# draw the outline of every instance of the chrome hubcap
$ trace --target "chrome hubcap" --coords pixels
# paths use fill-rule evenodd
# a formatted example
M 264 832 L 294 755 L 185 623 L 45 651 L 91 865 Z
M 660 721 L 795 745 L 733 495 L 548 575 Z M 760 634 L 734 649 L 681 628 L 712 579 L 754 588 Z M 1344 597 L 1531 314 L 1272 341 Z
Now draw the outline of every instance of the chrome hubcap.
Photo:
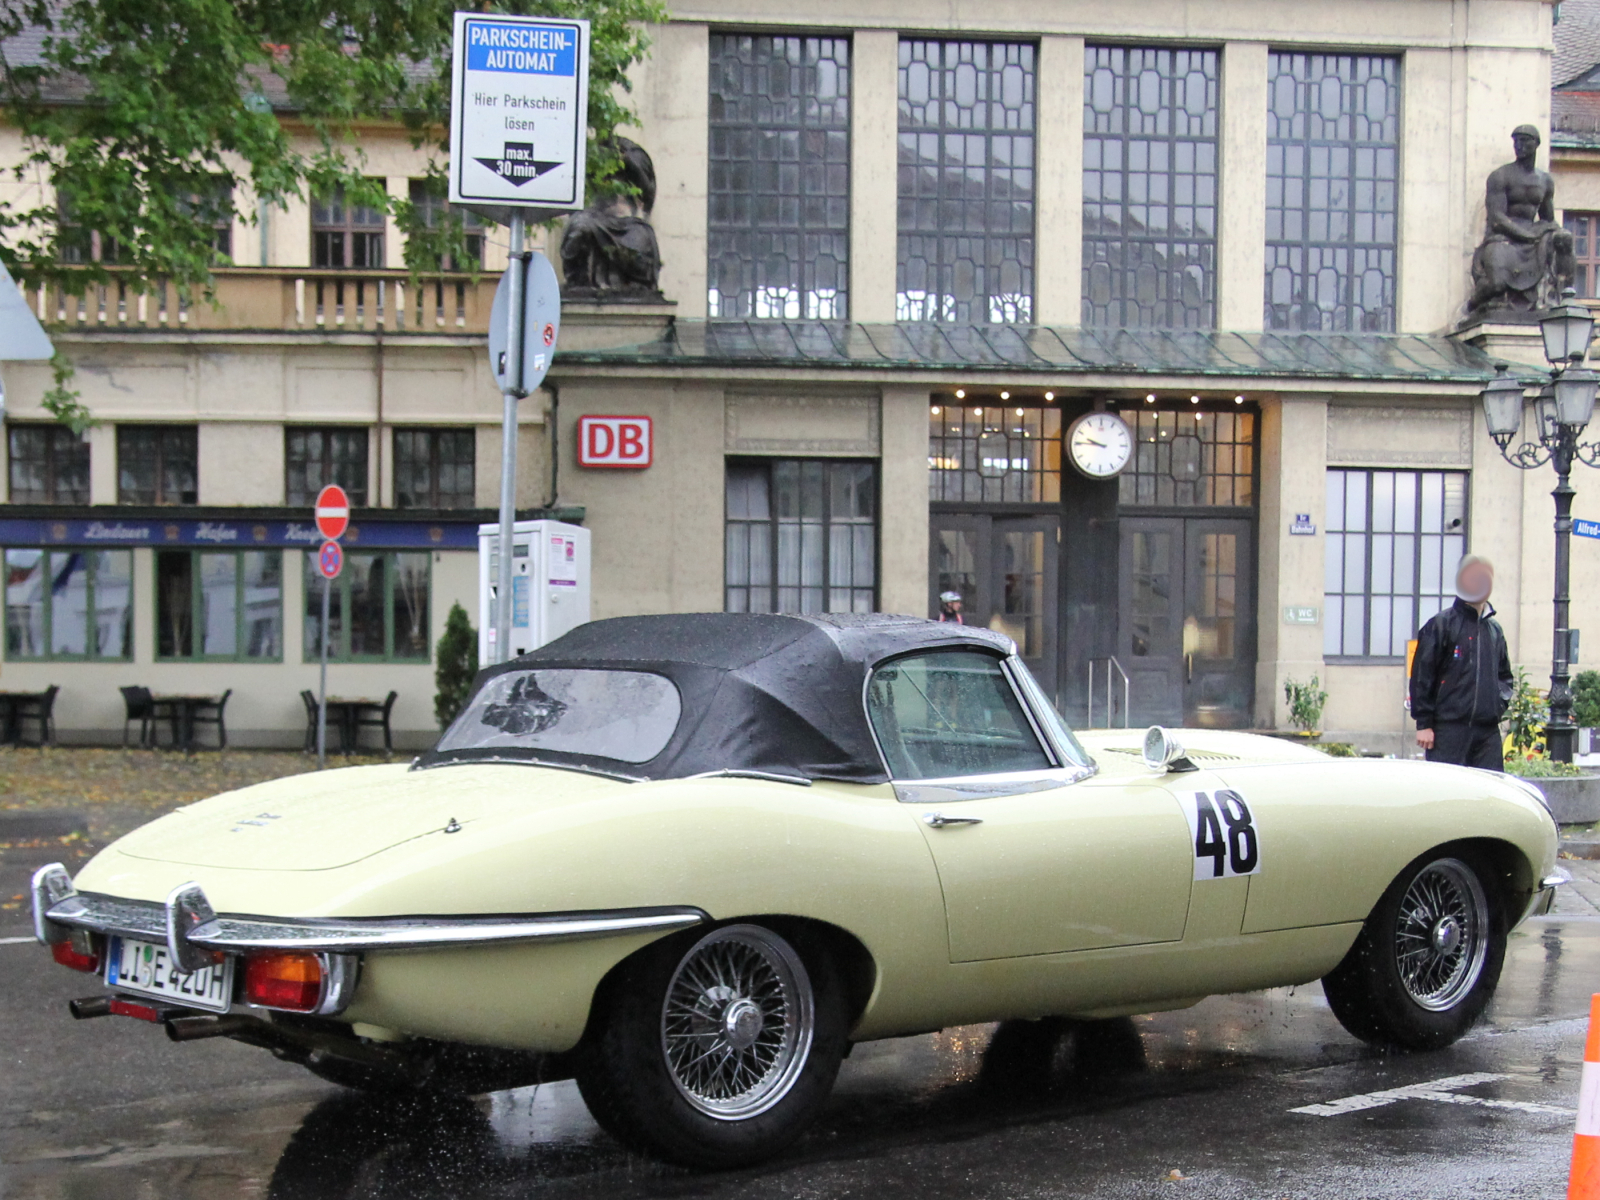
M 725 927 L 706 936 L 683 957 L 668 987 L 660 1027 L 667 1070 L 679 1092 L 698 1111 L 720 1120 L 744 1120 L 771 1109 L 788 1093 L 806 1063 L 814 1032 L 814 1011 L 809 978 L 799 958 L 784 940 L 762 927 L 746 925 Z
M 1478 878 L 1463 861 L 1443 858 L 1423 868 L 1409 885 L 1400 907 L 1394 950 L 1400 979 L 1412 1001 L 1429 1011 L 1446 1011 L 1461 1001 L 1479 980 L 1486 955 L 1489 918 L 1487 902 Z

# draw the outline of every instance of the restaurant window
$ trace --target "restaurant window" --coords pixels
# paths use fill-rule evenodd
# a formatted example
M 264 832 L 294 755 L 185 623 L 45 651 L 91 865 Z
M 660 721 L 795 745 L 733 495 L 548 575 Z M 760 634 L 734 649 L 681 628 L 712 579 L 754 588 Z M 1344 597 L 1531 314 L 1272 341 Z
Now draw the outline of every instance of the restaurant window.
M 395 429 L 394 436 L 395 503 L 397 508 L 457 509 L 475 507 L 475 430 L 468 429 Z
M 90 447 L 84 437 L 59 424 L 10 424 L 8 431 L 9 500 L 18 504 L 88 504 L 90 500 L 89 470 L 90 466 Z
M 725 609 L 731 612 L 822 613 L 875 611 L 876 604 L 877 530 L 877 483 L 874 463 L 843 460 L 730 461 L 726 468 Z
M 937 404 L 930 409 L 929 458 L 930 501 L 968 502 L 1055 503 L 1060 500 L 1061 448 L 1061 412 L 1055 408 L 994 406 L 968 408 Z
M 1467 548 L 1468 474 L 1462 472 L 1329 469 L 1328 473 L 1325 542 L 1324 653 L 1329 656 L 1401 658 L 1422 624 L 1453 601 L 1455 567 Z
M 198 503 L 197 427 L 189 425 L 117 425 L 118 503 L 138 505 L 192 505 Z
M 846 319 L 848 312 L 850 42 L 847 38 L 734 34 L 711 34 L 708 253 L 708 315 L 713 318 Z
M 1343 332 L 1392 332 L 1395 324 L 1400 59 L 1392 57 L 1318 53 L 1272 53 L 1269 65 L 1265 317 L 1267 329 Z
M 1083 318 L 1086 325 L 1110 327 L 1214 328 L 1215 319 L 1218 51 L 1209 49 L 1091 46 L 1086 48 L 1083 167 Z
M 235 661 L 278 660 L 282 658 L 282 551 L 258 551 L 157 550 L 155 557 L 157 612 L 156 657 L 162 659 L 201 659 Z
M 313 266 L 323 268 L 377 269 L 385 266 L 385 215 L 381 209 L 347 202 L 343 189 L 338 189 L 331 196 L 315 197 L 311 205 Z
M 397 551 L 365 552 L 347 551 L 342 572 L 329 589 L 329 661 L 428 661 L 431 657 L 429 619 L 430 553 Z M 315 551 L 307 551 L 304 557 L 305 601 L 303 646 L 306 661 L 316 661 L 321 654 L 320 627 L 323 582 L 317 572 Z
M 1600 213 L 1567 211 L 1563 216 L 1564 227 L 1573 234 L 1576 265 L 1573 285 L 1579 297 L 1590 298 L 1600 296 Z
M 899 146 L 897 272 L 897 321 L 1030 323 L 1033 319 L 1034 261 L 1035 49 L 1031 44 L 903 39 L 899 45 Z
M 4 550 L 6 577 L 6 655 L 11 660 L 131 660 L 133 652 L 132 557 L 131 550 L 12 548 Z
M 1119 504 L 1131 506 L 1249 507 L 1255 504 L 1254 479 L 1255 414 L 1251 412 L 1192 412 L 1142 409 L 1121 414 L 1135 435 L 1135 453 L 1119 479 Z
M 439 269 L 445 271 L 472 271 L 482 267 L 485 233 L 485 224 L 482 218 L 468 210 L 451 207 L 442 193 L 427 179 L 412 179 L 409 185 L 409 197 L 418 223 L 429 229 L 439 229 L 451 215 L 459 217 L 462 227 L 463 255 L 459 258 L 446 253 L 439 262 Z M 441 181 L 437 186 L 443 188 Z
M 363 426 L 350 427 L 289 427 L 285 431 L 286 504 L 292 507 L 310 506 L 323 487 L 336 483 L 344 489 L 352 506 L 365 506 L 367 502 L 368 456 L 368 430 Z

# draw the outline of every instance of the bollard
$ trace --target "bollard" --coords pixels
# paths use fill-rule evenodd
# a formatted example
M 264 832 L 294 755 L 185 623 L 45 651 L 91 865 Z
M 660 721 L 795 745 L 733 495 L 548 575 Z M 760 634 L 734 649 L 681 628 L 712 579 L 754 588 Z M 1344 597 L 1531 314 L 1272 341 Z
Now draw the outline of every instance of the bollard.
M 1600 993 L 1592 996 L 1580 1087 L 1579 1103 L 1569 1179 L 1568 1200 L 1600 1200 Z

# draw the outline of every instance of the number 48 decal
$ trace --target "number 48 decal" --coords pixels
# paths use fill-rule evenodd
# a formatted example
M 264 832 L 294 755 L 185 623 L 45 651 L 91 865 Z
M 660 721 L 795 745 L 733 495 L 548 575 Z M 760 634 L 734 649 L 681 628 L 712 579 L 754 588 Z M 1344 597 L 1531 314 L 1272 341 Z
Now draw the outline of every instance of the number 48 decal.
M 1250 875 L 1260 871 L 1259 839 L 1250 808 L 1237 792 L 1224 789 L 1212 794 L 1204 792 L 1185 793 L 1178 795 L 1189 824 L 1195 859 L 1193 879 L 1198 880 Z

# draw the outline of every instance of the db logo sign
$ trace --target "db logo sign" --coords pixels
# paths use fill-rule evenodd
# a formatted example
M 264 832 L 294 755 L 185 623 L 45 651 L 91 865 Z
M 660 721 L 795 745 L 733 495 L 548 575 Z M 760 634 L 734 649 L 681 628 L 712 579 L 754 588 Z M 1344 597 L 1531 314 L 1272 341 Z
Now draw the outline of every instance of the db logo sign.
M 609 416 L 587 415 L 579 418 L 577 428 L 579 466 L 598 468 L 642 469 L 651 465 L 653 453 L 652 419 L 647 416 Z

